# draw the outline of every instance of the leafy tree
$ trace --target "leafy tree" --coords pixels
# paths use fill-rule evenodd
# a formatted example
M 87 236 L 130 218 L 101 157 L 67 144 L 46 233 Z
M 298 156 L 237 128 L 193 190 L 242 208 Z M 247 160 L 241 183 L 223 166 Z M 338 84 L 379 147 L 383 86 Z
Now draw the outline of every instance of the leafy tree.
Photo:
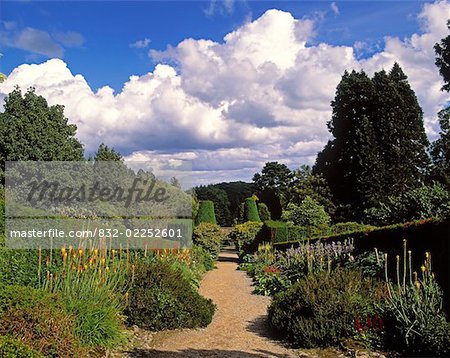
M 333 215 L 336 209 L 335 205 L 333 202 L 331 192 L 327 182 L 321 174 L 314 175 L 311 167 L 307 165 L 303 165 L 298 169 L 294 171 L 294 177 L 293 182 L 289 190 L 289 202 L 296 204 L 299 204 L 308 196 L 312 198 L 325 208 L 326 211 L 331 215 Z
M 196 195 L 199 200 L 209 200 L 214 203 L 215 213 L 218 224 L 222 226 L 231 226 L 231 221 L 232 221 L 229 209 L 229 203 L 228 199 L 227 194 L 224 190 L 212 185 L 206 186 L 200 186 L 195 188 Z
M 99 146 L 97 151 L 94 156 L 94 160 L 97 161 L 119 161 L 123 162 L 124 160 L 122 155 L 113 148 L 109 147 L 103 143 L 102 142 Z
M 432 143 L 431 149 L 431 153 L 433 161 L 434 166 L 433 171 L 433 177 L 443 183 L 448 187 L 450 187 L 450 107 L 439 112 L 438 116 L 439 116 L 440 131 L 438 139 Z
M 295 225 L 309 227 L 325 227 L 329 225 L 330 221 L 330 217 L 325 211 L 323 206 L 319 205 L 315 200 L 308 196 L 307 196 L 300 205 L 289 203 L 286 210 L 283 213 L 282 220 L 293 222 Z
M 2 83 L 5 79 L 6 81 L 6 77 L 7 78 L 5 74 L 1 73 L 0 74 L 0 83 Z
M 266 188 L 273 189 L 280 198 L 283 203 L 288 189 L 292 182 L 293 174 L 289 168 L 284 164 L 276 162 L 267 162 L 262 169 L 261 173 L 256 173 L 253 178 L 253 182 L 254 182 L 259 191 L 261 191 Z
M 36 161 L 74 161 L 83 160 L 83 145 L 75 138 L 77 127 L 73 124 L 68 124 L 68 120 L 64 115 L 64 107 L 60 105 L 49 106 L 44 97 L 38 96 L 31 87 L 23 96 L 20 89 L 16 88 L 5 99 L 4 112 L 0 114 L 0 162 L 3 168 L 5 161 L 31 160 Z
M 444 84 L 441 90 L 450 91 L 450 35 L 441 40 L 440 43 L 436 43 L 434 47 L 436 54 L 436 60 L 435 64 L 439 69 L 440 73 L 444 80 Z M 448 28 L 450 29 L 450 20 L 447 23 Z
M 280 199 L 276 194 L 274 189 L 268 187 L 259 192 L 258 194 L 259 202 L 262 203 L 266 204 L 271 214 L 271 217 L 273 220 L 277 220 L 281 218 L 282 212 L 282 207 Z

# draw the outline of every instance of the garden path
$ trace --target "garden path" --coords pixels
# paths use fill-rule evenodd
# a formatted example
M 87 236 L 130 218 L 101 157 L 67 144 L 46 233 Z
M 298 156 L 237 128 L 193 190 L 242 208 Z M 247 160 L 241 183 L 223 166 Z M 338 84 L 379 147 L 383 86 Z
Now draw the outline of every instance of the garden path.
M 136 357 L 240 357 L 246 358 L 261 357 L 299 357 L 298 353 L 283 346 L 272 339 L 271 332 L 266 322 L 267 308 L 271 298 L 252 294 L 251 281 L 243 271 L 238 270 L 238 260 L 236 252 L 228 247 L 221 252 L 217 264 L 217 268 L 207 273 L 200 286 L 200 293 L 204 296 L 212 299 L 217 307 L 212 323 L 204 329 L 190 330 L 184 330 L 156 333 L 152 338 L 151 346 L 144 349 L 135 349 L 131 356 Z

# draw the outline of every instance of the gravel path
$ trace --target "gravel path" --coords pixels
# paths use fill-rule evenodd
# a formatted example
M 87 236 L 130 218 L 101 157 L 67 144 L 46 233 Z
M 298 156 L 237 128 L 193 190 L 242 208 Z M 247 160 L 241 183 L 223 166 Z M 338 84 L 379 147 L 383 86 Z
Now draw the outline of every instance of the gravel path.
M 216 269 L 207 273 L 200 287 L 200 293 L 204 296 L 212 299 L 217 306 L 217 310 L 211 324 L 204 329 L 192 330 L 185 330 L 157 333 L 153 336 L 151 349 L 136 349 L 131 356 L 138 357 L 240 357 L 248 358 L 257 357 L 292 357 L 299 356 L 272 339 L 270 330 L 266 323 L 266 311 L 271 298 L 252 294 L 251 280 L 246 276 L 245 272 L 237 270 L 237 255 L 232 249 L 225 249 L 220 255 Z

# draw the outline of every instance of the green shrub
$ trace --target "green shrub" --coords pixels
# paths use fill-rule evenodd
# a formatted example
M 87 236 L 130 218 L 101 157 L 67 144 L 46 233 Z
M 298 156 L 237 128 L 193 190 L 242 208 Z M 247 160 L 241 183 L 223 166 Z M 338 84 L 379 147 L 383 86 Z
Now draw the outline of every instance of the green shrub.
M 160 262 L 149 264 L 141 264 L 137 266 L 134 275 L 134 279 L 128 294 L 128 304 L 125 311 L 128 323 L 136 326 L 154 331 L 179 328 L 194 328 L 207 326 L 211 321 L 215 310 L 215 306 L 212 301 L 203 297 L 184 279 L 180 273 L 172 269 L 168 263 Z
M 222 242 L 226 239 L 226 235 L 219 225 L 208 223 L 201 223 L 193 229 L 193 240 L 194 244 L 201 247 L 212 255 L 213 258 L 217 258 L 221 248 Z
M 300 226 L 296 226 L 291 223 L 270 220 L 265 222 L 265 225 L 268 229 L 263 232 L 267 236 L 266 241 L 270 241 L 274 243 L 280 242 L 297 241 L 303 241 L 312 238 L 321 236 L 328 233 L 328 228 L 320 228 L 312 226 L 306 227 Z
M 4 246 L 0 248 L 0 283 L 5 284 L 12 284 L 38 287 L 38 250 L 34 250 L 10 249 Z
M 213 202 L 209 200 L 204 200 L 206 201 L 200 201 L 199 203 L 199 207 L 195 222 L 196 226 L 202 223 L 205 223 L 216 224 L 216 219 L 214 209 L 214 204 Z
M 70 357 L 78 355 L 82 356 L 86 356 L 87 351 L 81 345 L 74 333 L 73 317 L 66 312 L 63 305 L 58 296 L 44 291 L 22 286 L 6 286 L 2 285 L 0 288 L 0 335 L 7 336 L 17 339 L 46 356 Z
M 372 208 L 365 210 L 365 215 L 368 221 L 380 225 L 388 225 L 394 223 L 423 219 L 434 217 L 439 218 L 445 218 L 450 216 L 450 192 L 441 185 L 440 183 L 413 189 L 399 196 L 393 197 L 389 197 L 377 207 Z
M 345 233 L 349 233 L 361 231 L 365 231 L 376 228 L 376 227 L 355 222 L 343 222 L 341 223 L 337 223 L 331 226 L 329 230 L 329 235 L 339 235 Z
M 253 198 L 246 198 L 244 202 L 244 221 L 247 222 L 247 221 L 260 222 L 261 220 L 258 213 L 258 209 L 256 204 L 256 200 Z
M 266 204 L 264 203 L 258 203 L 258 211 L 260 219 L 264 222 L 264 221 L 271 220 L 271 214 Z
M 248 222 L 241 224 L 235 225 L 233 229 L 229 234 L 230 239 L 235 245 L 238 250 L 241 254 L 248 249 L 255 246 L 257 247 L 256 239 L 263 225 L 261 222 L 248 221 Z
M 294 225 L 308 227 L 327 227 L 330 222 L 330 216 L 326 212 L 323 206 L 319 205 L 316 201 L 309 196 L 307 196 L 301 203 L 298 207 L 296 204 L 290 203 L 288 204 L 287 209 L 283 212 L 282 219 L 286 221 L 292 222 Z
M 353 337 L 358 333 L 355 324 L 356 317 L 373 316 L 375 311 L 374 300 L 374 292 L 379 289 L 379 285 L 373 280 L 364 278 L 360 272 L 343 269 L 338 269 L 329 273 L 325 272 L 309 275 L 292 286 L 287 291 L 276 294 L 269 308 L 269 321 L 272 326 L 279 331 L 290 341 L 296 345 L 307 348 L 332 346 L 341 343 L 344 339 Z
M 44 358 L 44 356 L 37 351 L 31 348 L 25 344 L 20 340 L 9 337 L 4 337 L 0 337 L 0 357 L 5 358 Z

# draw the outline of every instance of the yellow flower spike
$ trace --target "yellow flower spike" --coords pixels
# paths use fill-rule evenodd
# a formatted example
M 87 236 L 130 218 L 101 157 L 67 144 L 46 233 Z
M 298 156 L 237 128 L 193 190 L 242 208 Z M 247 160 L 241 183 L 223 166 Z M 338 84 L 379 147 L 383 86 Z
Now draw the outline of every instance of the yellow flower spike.
M 419 281 L 416 281 L 415 284 L 416 288 L 419 289 L 420 289 L 421 286 Z
M 108 273 L 109 272 L 109 268 L 107 265 L 105 268 L 105 272 Z
M 94 252 L 94 256 L 97 256 L 98 254 L 98 249 L 94 249 L 93 254 Z
M 83 251 L 84 250 L 80 249 L 78 251 L 79 256 L 82 256 L 83 255 Z
M 85 271 L 86 270 L 88 270 L 88 265 L 86 263 L 84 266 Z
M 61 253 L 63 257 L 66 252 L 66 250 L 64 246 L 61 248 Z
M 72 250 L 73 248 L 70 244 L 68 248 L 69 252 L 69 254 Z
M 104 259 L 106 258 L 102 258 L 101 261 L 102 265 L 104 265 L 106 260 Z
M 424 272 L 426 271 L 426 268 L 423 264 L 421 267 L 421 271 Z

